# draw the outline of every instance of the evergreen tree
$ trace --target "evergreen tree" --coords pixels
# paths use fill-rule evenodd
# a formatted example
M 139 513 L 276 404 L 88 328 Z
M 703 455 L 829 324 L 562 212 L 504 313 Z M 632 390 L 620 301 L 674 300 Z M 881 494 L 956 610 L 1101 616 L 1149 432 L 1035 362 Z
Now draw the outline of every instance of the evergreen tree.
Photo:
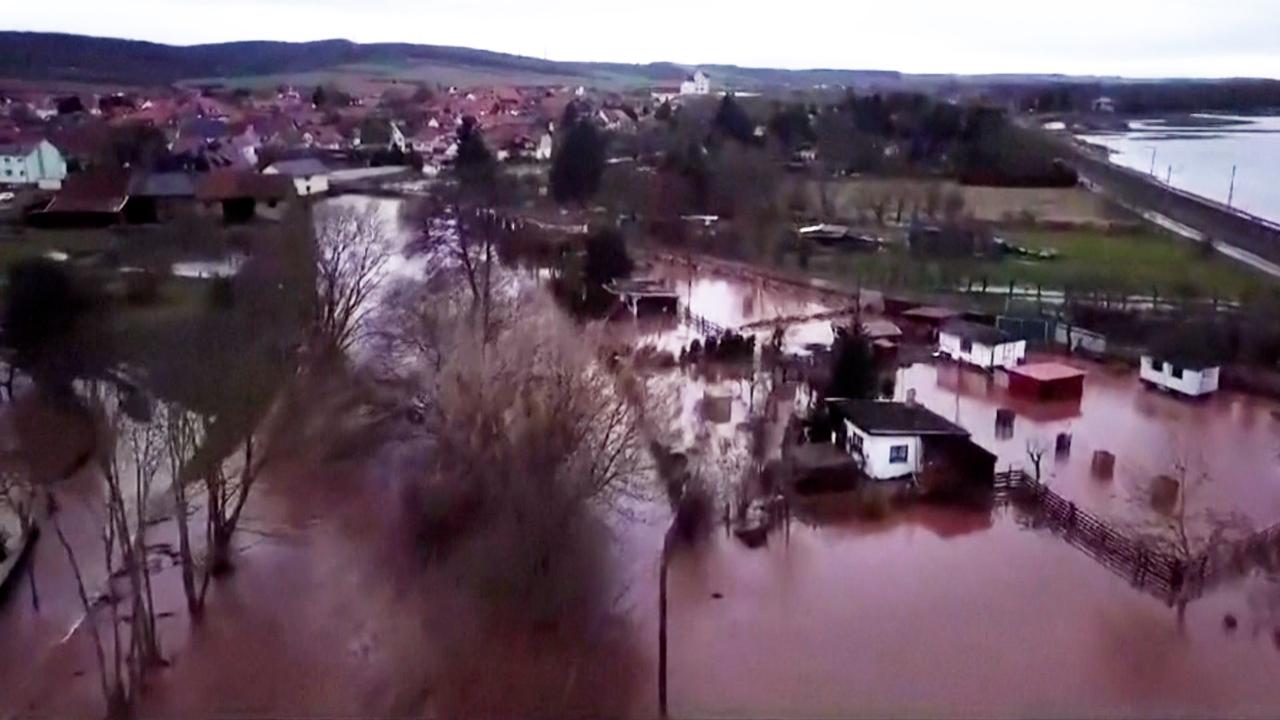
M 554 157 L 550 177 L 552 196 L 561 204 L 571 202 L 584 203 L 598 192 L 605 165 L 607 140 L 589 119 L 581 119 L 567 130 L 567 136 Z

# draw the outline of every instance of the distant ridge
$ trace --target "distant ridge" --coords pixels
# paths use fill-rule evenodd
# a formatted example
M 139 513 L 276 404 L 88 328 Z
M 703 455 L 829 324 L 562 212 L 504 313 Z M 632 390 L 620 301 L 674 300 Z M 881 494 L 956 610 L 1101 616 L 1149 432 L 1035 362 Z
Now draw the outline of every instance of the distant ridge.
M 431 79 L 433 70 L 475 72 L 487 78 L 509 76 L 523 83 L 576 81 L 618 85 L 646 85 L 677 82 L 689 67 L 666 62 L 635 64 L 600 62 L 562 62 L 472 48 L 402 43 L 358 43 L 338 39 L 299 43 L 256 41 L 177 46 L 142 41 L 56 33 L 0 31 L 0 77 L 42 81 L 68 81 L 153 86 L 210 78 L 243 79 L 334 71 L 374 73 L 388 78 Z M 992 74 L 967 76 L 940 74 L 907 74 L 886 70 L 748 68 L 722 64 L 700 64 L 722 86 L 741 88 L 768 86 L 811 87 L 817 85 L 890 85 L 909 84 L 917 86 L 980 85 L 992 86 L 1037 83 L 1139 83 L 1160 81 L 1128 81 L 1114 77 L 1080 77 L 1055 74 Z

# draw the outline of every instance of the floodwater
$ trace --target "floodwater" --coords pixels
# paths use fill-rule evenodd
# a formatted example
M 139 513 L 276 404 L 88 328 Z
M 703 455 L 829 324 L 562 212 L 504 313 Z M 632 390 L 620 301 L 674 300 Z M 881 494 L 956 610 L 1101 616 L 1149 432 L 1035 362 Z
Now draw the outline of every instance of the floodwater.
M 919 506 L 878 521 L 860 520 L 834 496 L 797 509 L 789 532 L 776 531 L 764 549 L 749 549 L 729 534 L 717 533 L 702 545 L 676 552 L 670 577 L 670 702 L 672 715 L 693 717 L 996 716 L 1271 716 L 1280 699 L 1280 585 L 1273 578 L 1251 577 L 1190 604 L 1183 617 L 1059 538 L 1024 526 L 1009 507 L 984 512 Z M 1212 476 L 1187 504 L 1243 513 L 1257 526 L 1280 521 L 1280 425 L 1273 403 L 1227 392 L 1193 403 L 1143 389 L 1133 371 L 1069 360 L 1090 372 L 1079 402 L 1044 404 L 1011 397 L 997 379 L 953 365 L 917 364 L 899 371 L 895 391 L 900 400 L 910 391 L 923 404 L 970 429 L 976 441 L 997 454 L 1000 466 L 1027 466 L 1026 440 L 1072 433 L 1071 453 L 1059 460 L 1047 453 L 1044 474 L 1057 491 L 1122 526 L 1145 527 L 1155 516 L 1145 501 L 1144 484 L 1177 457 Z M 752 406 L 746 379 L 712 381 L 670 370 L 660 377 L 678 389 L 680 425 L 690 425 L 694 448 L 737 439 L 733 451 L 742 454 L 744 423 Z M 822 311 L 803 297 L 771 297 L 759 304 L 752 283 L 713 276 L 692 278 L 685 294 L 726 322 L 751 322 L 769 315 L 740 310 L 746 301 L 787 314 Z M 697 403 L 708 390 L 733 398 L 728 422 L 705 418 Z M 1114 478 L 1102 482 L 1089 475 L 1090 456 L 1096 448 L 1117 454 Z M 994 411 L 1004 406 L 1018 413 L 1011 436 L 997 437 Z M 661 345 L 663 332 L 683 338 L 687 328 L 637 332 L 637 341 Z M 708 297 L 719 297 L 720 308 L 706 308 Z
M 1173 186 L 1226 204 L 1232 188 L 1232 167 L 1237 168 L 1231 205 L 1280 223 L 1280 198 L 1273 189 L 1280 180 L 1280 117 L 1215 116 L 1199 116 L 1231 124 L 1186 126 L 1159 120 L 1134 121 L 1129 132 L 1080 136 L 1084 140 L 1113 149 L 1112 161 L 1135 170 L 1152 173 L 1162 181 L 1168 180 Z
M 916 507 L 877 521 L 860 520 L 834 497 L 795 507 L 795 521 L 756 550 L 721 532 L 673 553 L 669 575 L 670 712 L 673 717 L 1018 716 L 1273 716 L 1280 702 L 1280 581 L 1254 576 L 1191 603 L 1183 617 L 1053 535 L 1025 527 L 1012 511 Z M 660 499 L 608 518 L 611 616 L 573 619 L 553 634 L 483 618 L 449 573 L 416 552 L 414 519 L 405 495 L 424 471 L 422 443 L 370 436 L 367 448 L 306 429 L 356 416 L 339 393 L 320 389 L 299 423 L 286 423 L 305 451 L 267 466 L 237 538 L 236 573 L 214 582 L 204 625 L 189 627 L 172 564 L 155 576 L 168 666 L 156 675 L 142 714 L 653 716 L 656 712 L 657 581 L 662 538 L 670 516 Z M 1174 446 L 1213 476 L 1197 501 L 1244 513 L 1259 526 L 1280 520 L 1280 426 L 1271 403 L 1226 392 L 1194 404 L 1142 390 L 1132 372 L 1089 364 L 1083 401 L 1049 406 L 1018 401 L 985 375 L 949 365 L 918 364 L 900 371 L 895 390 L 964 425 L 1005 464 L 1025 464 L 1025 440 L 1072 432 L 1072 452 L 1060 462 L 1045 459 L 1053 488 L 1102 516 L 1134 522 L 1148 516 L 1145 505 L 1130 498 L 1147 476 L 1165 471 Z M 24 580 L 0 610 L 0 647 L 0 712 L 85 716 L 98 713 L 94 664 L 62 549 L 47 536 L 36 547 L 41 610 L 31 609 Z M 728 446 L 725 468 L 746 451 L 746 421 L 767 404 L 751 374 L 701 375 L 672 369 L 652 371 L 651 381 L 672 391 L 671 421 L 683 446 Z M 832 309 L 805 291 L 704 272 L 677 276 L 696 313 L 727 326 Z M 608 328 L 615 340 L 674 348 L 693 334 L 673 321 L 621 320 Z M 62 489 L 67 528 L 93 508 L 92 479 L 82 476 Z M 1095 448 L 1117 454 L 1115 477 L 1100 483 L 1087 472 Z M 1000 406 L 1017 412 L 1011 437 L 997 437 L 993 416 Z M 702 405 L 708 393 L 730 397 L 729 414 L 711 418 Z M 68 539 L 91 558 L 93 534 L 78 531 Z M 800 332 L 794 344 L 822 340 L 824 322 Z M 151 537 L 166 540 L 173 528 L 163 523 Z M 404 256 L 396 267 L 417 270 Z

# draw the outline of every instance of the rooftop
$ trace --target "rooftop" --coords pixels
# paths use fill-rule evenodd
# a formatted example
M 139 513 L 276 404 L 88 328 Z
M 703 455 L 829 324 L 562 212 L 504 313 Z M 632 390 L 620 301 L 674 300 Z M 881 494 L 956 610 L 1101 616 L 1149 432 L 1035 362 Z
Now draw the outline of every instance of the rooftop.
M 833 411 L 866 433 L 874 435 L 942 435 L 967 437 L 970 432 L 921 405 L 892 401 L 829 398 L 828 402 Z
M 961 311 L 950 308 L 931 306 L 922 306 L 900 313 L 905 317 L 924 320 L 945 320 L 962 315 Z
M 953 320 L 945 324 L 940 332 L 956 336 L 975 342 L 990 346 L 1011 341 L 1014 339 L 1011 335 L 995 327 L 961 320 Z
M 1049 382 L 1083 377 L 1087 374 L 1084 370 L 1057 362 L 1038 362 L 1015 367 L 1008 369 L 1009 373 L 1029 378 L 1043 382 Z

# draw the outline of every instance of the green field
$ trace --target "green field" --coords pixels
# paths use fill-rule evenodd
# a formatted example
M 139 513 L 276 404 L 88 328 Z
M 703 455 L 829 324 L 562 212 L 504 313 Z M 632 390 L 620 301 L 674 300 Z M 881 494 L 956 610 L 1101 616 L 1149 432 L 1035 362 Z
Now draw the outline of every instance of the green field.
M 818 248 L 809 259 L 807 271 L 818 276 L 874 288 L 931 292 L 954 290 L 967 286 L 970 280 L 976 288 L 985 280 L 989 287 L 1015 285 L 1019 287 L 1115 294 L 1240 299 L 1277 286 L 1276 281 L 1246 266 L 1183 241 L 1149 231 L 1109 234 L 1100 230 L 1038 231 L 1003 232 L 1001 236 L 1027 247 L 1058 250 L 1059 256 L 1053 260 L 1032 260 L 1009 256 L 998 259 L 932 259 L 913 256 L 900 246 L 872 254 Z M 799 255 L 789 252 L 782 261 L 790 269 L 800 269 Z

